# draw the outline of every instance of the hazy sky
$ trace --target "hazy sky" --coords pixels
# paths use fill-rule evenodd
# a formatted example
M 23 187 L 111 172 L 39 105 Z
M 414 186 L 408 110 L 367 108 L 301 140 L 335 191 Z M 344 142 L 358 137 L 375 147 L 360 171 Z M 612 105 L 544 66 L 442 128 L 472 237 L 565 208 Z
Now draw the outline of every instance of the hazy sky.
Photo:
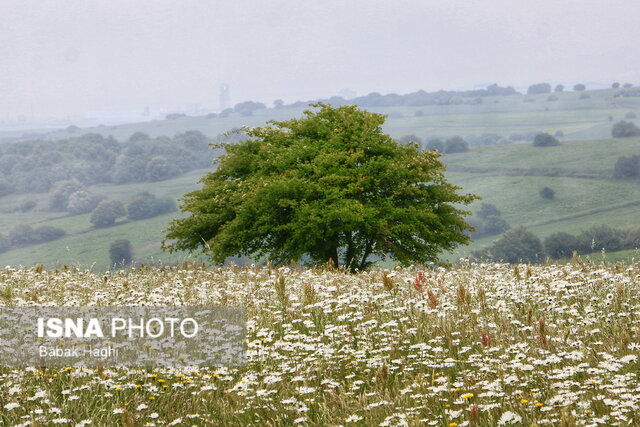
M 311 1 L 291 0 L 0 0 L 0 118 L 30 113 L 32 105 L 37 116 L 75 114 L 90 110 L 180 107 L 192 101 L 217 109 L 219 84 L 230 84 L 232 104 L 249 99 L 269 103 L 280 97 L 287 102 L 335 95 L 345 87 L 363 95 L 374 91 L 404 93 L 417 90 L 464 89 L 495 82 L 504 85 L 521 86 L 543 81 L 559 83 L 628 81 L 640 85 L 640 57 L 638 48 L 640 4 L 637 0 L 442 0 L 438 1 L 416 0 L 319 0 Z

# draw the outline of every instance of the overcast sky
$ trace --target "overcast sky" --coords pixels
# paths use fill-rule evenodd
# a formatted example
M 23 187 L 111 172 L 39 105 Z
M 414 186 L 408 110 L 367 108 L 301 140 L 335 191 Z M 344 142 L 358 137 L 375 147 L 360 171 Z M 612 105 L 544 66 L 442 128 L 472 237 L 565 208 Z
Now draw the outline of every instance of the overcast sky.
M 559 83 L 628 81 L 640 85 L 640 56 L 638 51 L 640 4 L 637 0 L 442 0 L 438 1 L 416 0 L 317 0 L 313 1 L 287 0 L 0 0 L 0 119 L 35 110 L 36 116 L 76 114 L 92 110 L 158 108 L 173 108 L 195 101 L 206 107 L 217 108 L 220 83 L 230 84 L 232 104 L 249 99 L 269 103 L 280 97 L 287 102 L 332 96 L 346 87 L 362 95 L 375 91 L 405 93 L 417 90 L 466 89 L 489 83 L 518 86 L 539 82 Z

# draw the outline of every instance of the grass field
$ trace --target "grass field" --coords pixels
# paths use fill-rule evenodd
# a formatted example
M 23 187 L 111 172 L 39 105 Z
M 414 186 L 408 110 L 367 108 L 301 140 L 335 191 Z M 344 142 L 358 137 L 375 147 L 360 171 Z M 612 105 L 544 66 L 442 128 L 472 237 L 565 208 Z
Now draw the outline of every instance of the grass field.
M 548 425 L 552 426 L 639 425 L 640 349 L 640 269 L 638 265 L 586 263 L 538 266 L 487 264 L 463 264 L 453 269 L 373 271 L 352 275 L 333 270 L 227 268 L 203 270 L 186 267 L 111 272 L 107 275 L 75 270 L 44 271 L 0 269 L 0 305 L 109 305 L 174 305 L 178 299 L 182 305 L 241 306 L 247 307 L 247 365 L 236 367 L 202 368 L 115 368 L 33 367 L 0 369 L 0 422 L 4 425 L 201 425 L 464 426 Z

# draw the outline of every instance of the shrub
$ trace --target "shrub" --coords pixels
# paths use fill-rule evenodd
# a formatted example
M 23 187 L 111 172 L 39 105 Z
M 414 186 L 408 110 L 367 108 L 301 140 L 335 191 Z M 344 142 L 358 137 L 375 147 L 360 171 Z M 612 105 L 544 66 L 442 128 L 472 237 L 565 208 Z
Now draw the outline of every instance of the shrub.
M 523 261 L 536 262 L 541 259 L 544 254 L 542 244 L 539 238 L 529 231 L 523 225 L 508 231 L 490 247 L 483 251 L 476 253 L 476 256 L 499 260 L 510 263 L 515 263 Z
M 135 195 L 132 200 L 127 206 L 127 217 L 131 220 L 138 220 L 152 217 L 177 210 L 177 208 L 174 200 L 170 198 L 156 198 L 153 194 L 146 192 L 142 192 Z
M 547 133 L 538 133 L 535 137 L 533 142 L 533 146 L 539 147 L 543 147 L 556 146 L 560 144 L 559 140 L 553 136 Z
M 422 143 L 422 140 L 420 138 L 413 134 L 409 135 L 406 135 L 399 138 L 398 141 L 403 143 L 416 142 L 420 144 Z
M 449 154 L 465 152 L 469 150 L 469 144 L 462 138 L 458 136 L 450 138 L 445 142 L 445 153 Z
M 592 97 L 587 93 L 582 93 L 579 98 L 580 99 L 589 99 Z
M 547 101 L 550 102 L 558 101 L 559 98 L 555 95 L 551 95 L 547 97 Z
M 34 242 L 46 242 L 58 239 L 66 235 L 66 232 L 62 229 L 50 226 L 41 226 L 33 230 L 32 234 Z
M 612 84 L 612 88 L 617 89 L 620 87 L 620 83 L 619 82 L 615 82 Z
M 10 194 L 13 192 L 13 187 L 10 182 L 3 178 L 0 178 L 0 197 Z
M 623 120 L 613 125 L 612 130 L 612 135 L 614 138 L 631 137 L 640 136 L 640 129 L 632 122 L 628 122 Z
M 126 213 L 124 206 L 121 202 L 114 200 L 102 200 L 93 211 L 90 218 L 90 222 L 97 227 L 106 227 L 114 225 L 117 218 L 124 216 Z
M 10 229 L 8 234 L 8 238 L 12 246 L 19 246 L 28 245 L 36 242 L 33 232 L 33 228 L 27 224 L 21 224 L 14 226 Z
M 51 188 L 49 192 L 49 206 L 51 210 L 62 211 L 66 210 L 71 194 L 81 190 L 85 190 L 84 185 L 75 179 L 70 180 L 57 181 Z
M 500 216 L 501 212 L 499 211 L 495 205 L 488 203 L 483 203 L 482 202 L 481 207 L 477 213 L 477 215 L 481 218 L 486 218 L 490 216 Z
M 557 130 L 554 135 L 555 137 L 560 138 L 565 136 L 563 131 L 561 130 Z
M 606 225 L 598 225 L 584 231 L 578 236 L 579 246 L 582 253 L 587 253 L 601 250 L 603 249 L 608 252 L 620 250 L 622 249 L 622 233 Z
M 1 234 L 0 235 L 0 252 L 3 252 L 9 250 L 11 246 L 11 244 L 8 238 L 5 236 Z
M 160 181 L 172 178 L 180 174 L 181 172 L 179 168 L 175 165 L 170 163 L 165 157 L 161 156 L 156 156 L 149 161 L 146 166 L 145 171 L 145 176 L 147 180 L 152 181 Z
M 634 112 L 627 112 L 624 117 L 626 119 L 635 119 L 637 118 L 637 114 Z
M 69 201 L 67 205 L 67 211 L 73 214 L 82 214 L 91 212 L 98 205 L 100 201 L 104 199 L 104 196 L 96 195 L 86 190 L 81 190 L 74 193 L 69 197 Z
M 537 83 L 539 84 L 534 84 L 528 87 L 527 94 L 539 94 L 550 93 L 551 91 L 551 85 L 548 83 Z
M 574 91 L 582 91 L 586 90 L 586 86 L 583 84 L 575 84 L 573 88 Z
M 112 242 L 109 249 L 110 259 L 112 265 L 116 265 L 120 264 L 124 266 L 130 264 L 133 260 L 133 255 L 132 246 L 130 241 L 125 239 L 120 239 Z
M 640 178 L 640 155 L 633 155 L 628 157 L 624 156 L 618 158 L 614 167 L 614 178 L 619 179 L 635 179 Z
M 565 87 L 563 86 L 565 85 L 559 84 L 554 88 L 554 92 L 560 93 L 561 91 L 562 93 Z
M 492 215 L 485 218 L 483 224 L 482 230 L 484 235 L 495 235 L 503 233 L 511 228 L 507 221 L 498 216 Z
M 30 200 L 25 200 L 18 206 L 18 210 L 21 212 L 25 213 L 30 211 L 34 209 L 37 205 L 36 201 Z
M 563 232 L 558 232 L 547 237 L 544 242 L 544 247 L 547 254 L 550 258 L 557 259 L 571 257 L 574 250 L 577 251 L 581 249 L 581 246 L 577 237 L 573 235 Z
M 543 199 L 552 200 L 555 198 L 555 191 L 549 187 L 545 187 L 541 189 L 539 194 Z

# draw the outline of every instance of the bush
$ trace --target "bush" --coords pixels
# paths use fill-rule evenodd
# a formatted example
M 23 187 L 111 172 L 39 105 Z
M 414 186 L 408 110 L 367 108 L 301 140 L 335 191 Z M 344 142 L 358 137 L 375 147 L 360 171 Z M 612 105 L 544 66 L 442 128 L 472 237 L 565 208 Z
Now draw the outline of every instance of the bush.
M 416 142 L 420 144 L 422 143 L 422 140 L 420 138 L 413 134 L 409 135 L 406 135 L 399 138 L 398 141 L 402 143 Z
M 76 192 L 75 192 L 69 196 L 69 201 L 67 205 L 67 211 L 73 214 L 81 214 L 88 213 L 92 211 L 96 208 L 100 201 L 104 200 L 104 196 L 96 195 L 92 193 L 87 190 L 81 190 Z
M 18 207 L 18 211 L 25 213 L 30 211 L 34 209 L 37 205 L 36 201 L 30 200 L 25 200 L 27 201 L 23 201 Z
M 547 97 L 547 101 L 550 102 L 558 101 L 559 98 L 555 95 L 551 95 Z
M 524 226 L 520 226 L 508 231 L 489 248 L 476 254 L 476 256 L 499 260 L 510 263 L 515 263 L 525 261 L 532 262 L 536 262 L 542 258 L 544 254 L 542 244 L 539 238 L 530 232 Z
M 548 83 L 537 83 L 539 84 L 535 84 L 528 87 L 527 94 L 541 94 L 550 93 L 551 91 L 551 85 Z
M 418 110 L 414 112 L 414 116 L 416 117 L 420 117 L 424 115 L 423 111 L 422 110 Z
M 560 138 L 565 136 L 563 131 L 561 130 L 557 130 L 554 135 L 555 137 Z
M 580 99 L 589 99 L 592 97 L 587 93 L 582 93 L 579 98 Z
M 0 197 L 10 194 L 13 192 L 13 187 L 10 182 L 3 178 L 0 178 Z
M 612 84 L 612 88 L 617 89 L 620 87 L 620 83 L 619 82 L 615 82 Z
M 640 178 L 640 155 L 634 155 L 628 157 L 622 156 L 618 158 L 614 167 L 614 178 L 619 179 L 635 179 Z
M 554 88 L 554 92 L 558 93 L 563 92 L 564 88 L 565 88 L 564 85 L 560 84 L 559 84 Z
M 145 176 L 147 180 L 152 181 L 160 181 L 172 178 L 180 174 L 181 172 L 179 168 L 175 165 L 168 162 L 166 158 L 162 156 L 156 156 L 149 161 L 146 166 L 145 171 Z
M 613 125 L 612 130 L 612 135 L 614 138 L 631 137 L 640 136 L 640 129 L 632 122 L 628 122 L 623 120 Z
M 124 266 L 130 264 L 133 260 L 133 254 L 131 242 L 128 240 L 120 239 L 113 242 L 110 246 L 109 251 L 111 263 L 112 265 L 116 265 L 120 264 Z
M 42 226 L 33 230 L 32 234 L 33 238 L 33 241 L 38 243 L 52 241 L 60 238 L 66 235 L 66 232 L 62 229 L 50 226 Z
M 32 244 L 36 242 L 35 237 L 33 233 L 33 229 L 30 225 L 26 224 L 21 224 L 14 226 L 9 230 L 8 237 L 9 241 L 12 246 L 22 246 Z
M 634 112 L 627 112 L 624 117 L 626 119 L 635 119 L 637 118 L 637 114 Z
M 499 211 L 495 205 L 488 203 L 482 203 L 481 207 L 477 213 L 477 215 L 481 218 L 486 218 L 490 216 L 500 216 L 501 212 Z
M 485 218 L 483 223 L 482 230 L 484 235 L 495 235 L 503 233 L 511 228 L 507 221 L 498 216 L 492 215 Z
M 622 233 L 606 225 L 599 225 L 584 231 L 577 237 L 579 242 L 580 252 L 584 253 L 588 253 L 596 251 L 604 250 L 609 252 L 621 250 L 622 248 Z
M 544 242 L 545 251 L 550 258 L 557 259 L 571 257 L 574 250 L 577 251 L 581 248 L 578 238 L 576 236 L 563 232 L 558 232 L 547 237 Z
M 97 227 L 106 227 L 114 225 L 117 218 L 127 215 L 125 209 L 121 202 L 114 200 L 102 200 L 93 211 L 90 218 L 90 222 Z
M 86 192 L 84 185 L 75 179 L 70 180 L 57 181 L 51 188 L 49 192 L 49 206 L 51 210 L 60 211 L 66 211 L 70 195 L 81 190 L 85 190 Z
M 9 250 L 11 246 L 11 244 L 8 238 L 5 236 L 1 234 L 0 235 L 0 252 L 3 252 Z
M 555 191 L 549 187 L 545 187 L 541 189 L 539 194 L 543 199 L 552 200 L 555 198 Z
M 177 210 L 177 208 L 174 200 L 170 198 L 156 198 L 153 194 L 146 192 L 142 192 L 135 195 L 127 207 L 127 215 L 130 220 L 138 220 L 152 217 Z
M 469 150 L 469 144 L 462 138 L 458 136 L 450 138 L 445 142 L 445 153 L 449 154 L 465 152 Z
M 582 91 L 586 90 L 586 86 L 583 84 L 575 84 L 573 88 L 574 91 Z
M 559 140 L 553 136 L 547 133 L 538 133 L 535 137 L 533 142 L 533 146 L 539 147 L 543 147 L 556 146 L 560 144 Z

